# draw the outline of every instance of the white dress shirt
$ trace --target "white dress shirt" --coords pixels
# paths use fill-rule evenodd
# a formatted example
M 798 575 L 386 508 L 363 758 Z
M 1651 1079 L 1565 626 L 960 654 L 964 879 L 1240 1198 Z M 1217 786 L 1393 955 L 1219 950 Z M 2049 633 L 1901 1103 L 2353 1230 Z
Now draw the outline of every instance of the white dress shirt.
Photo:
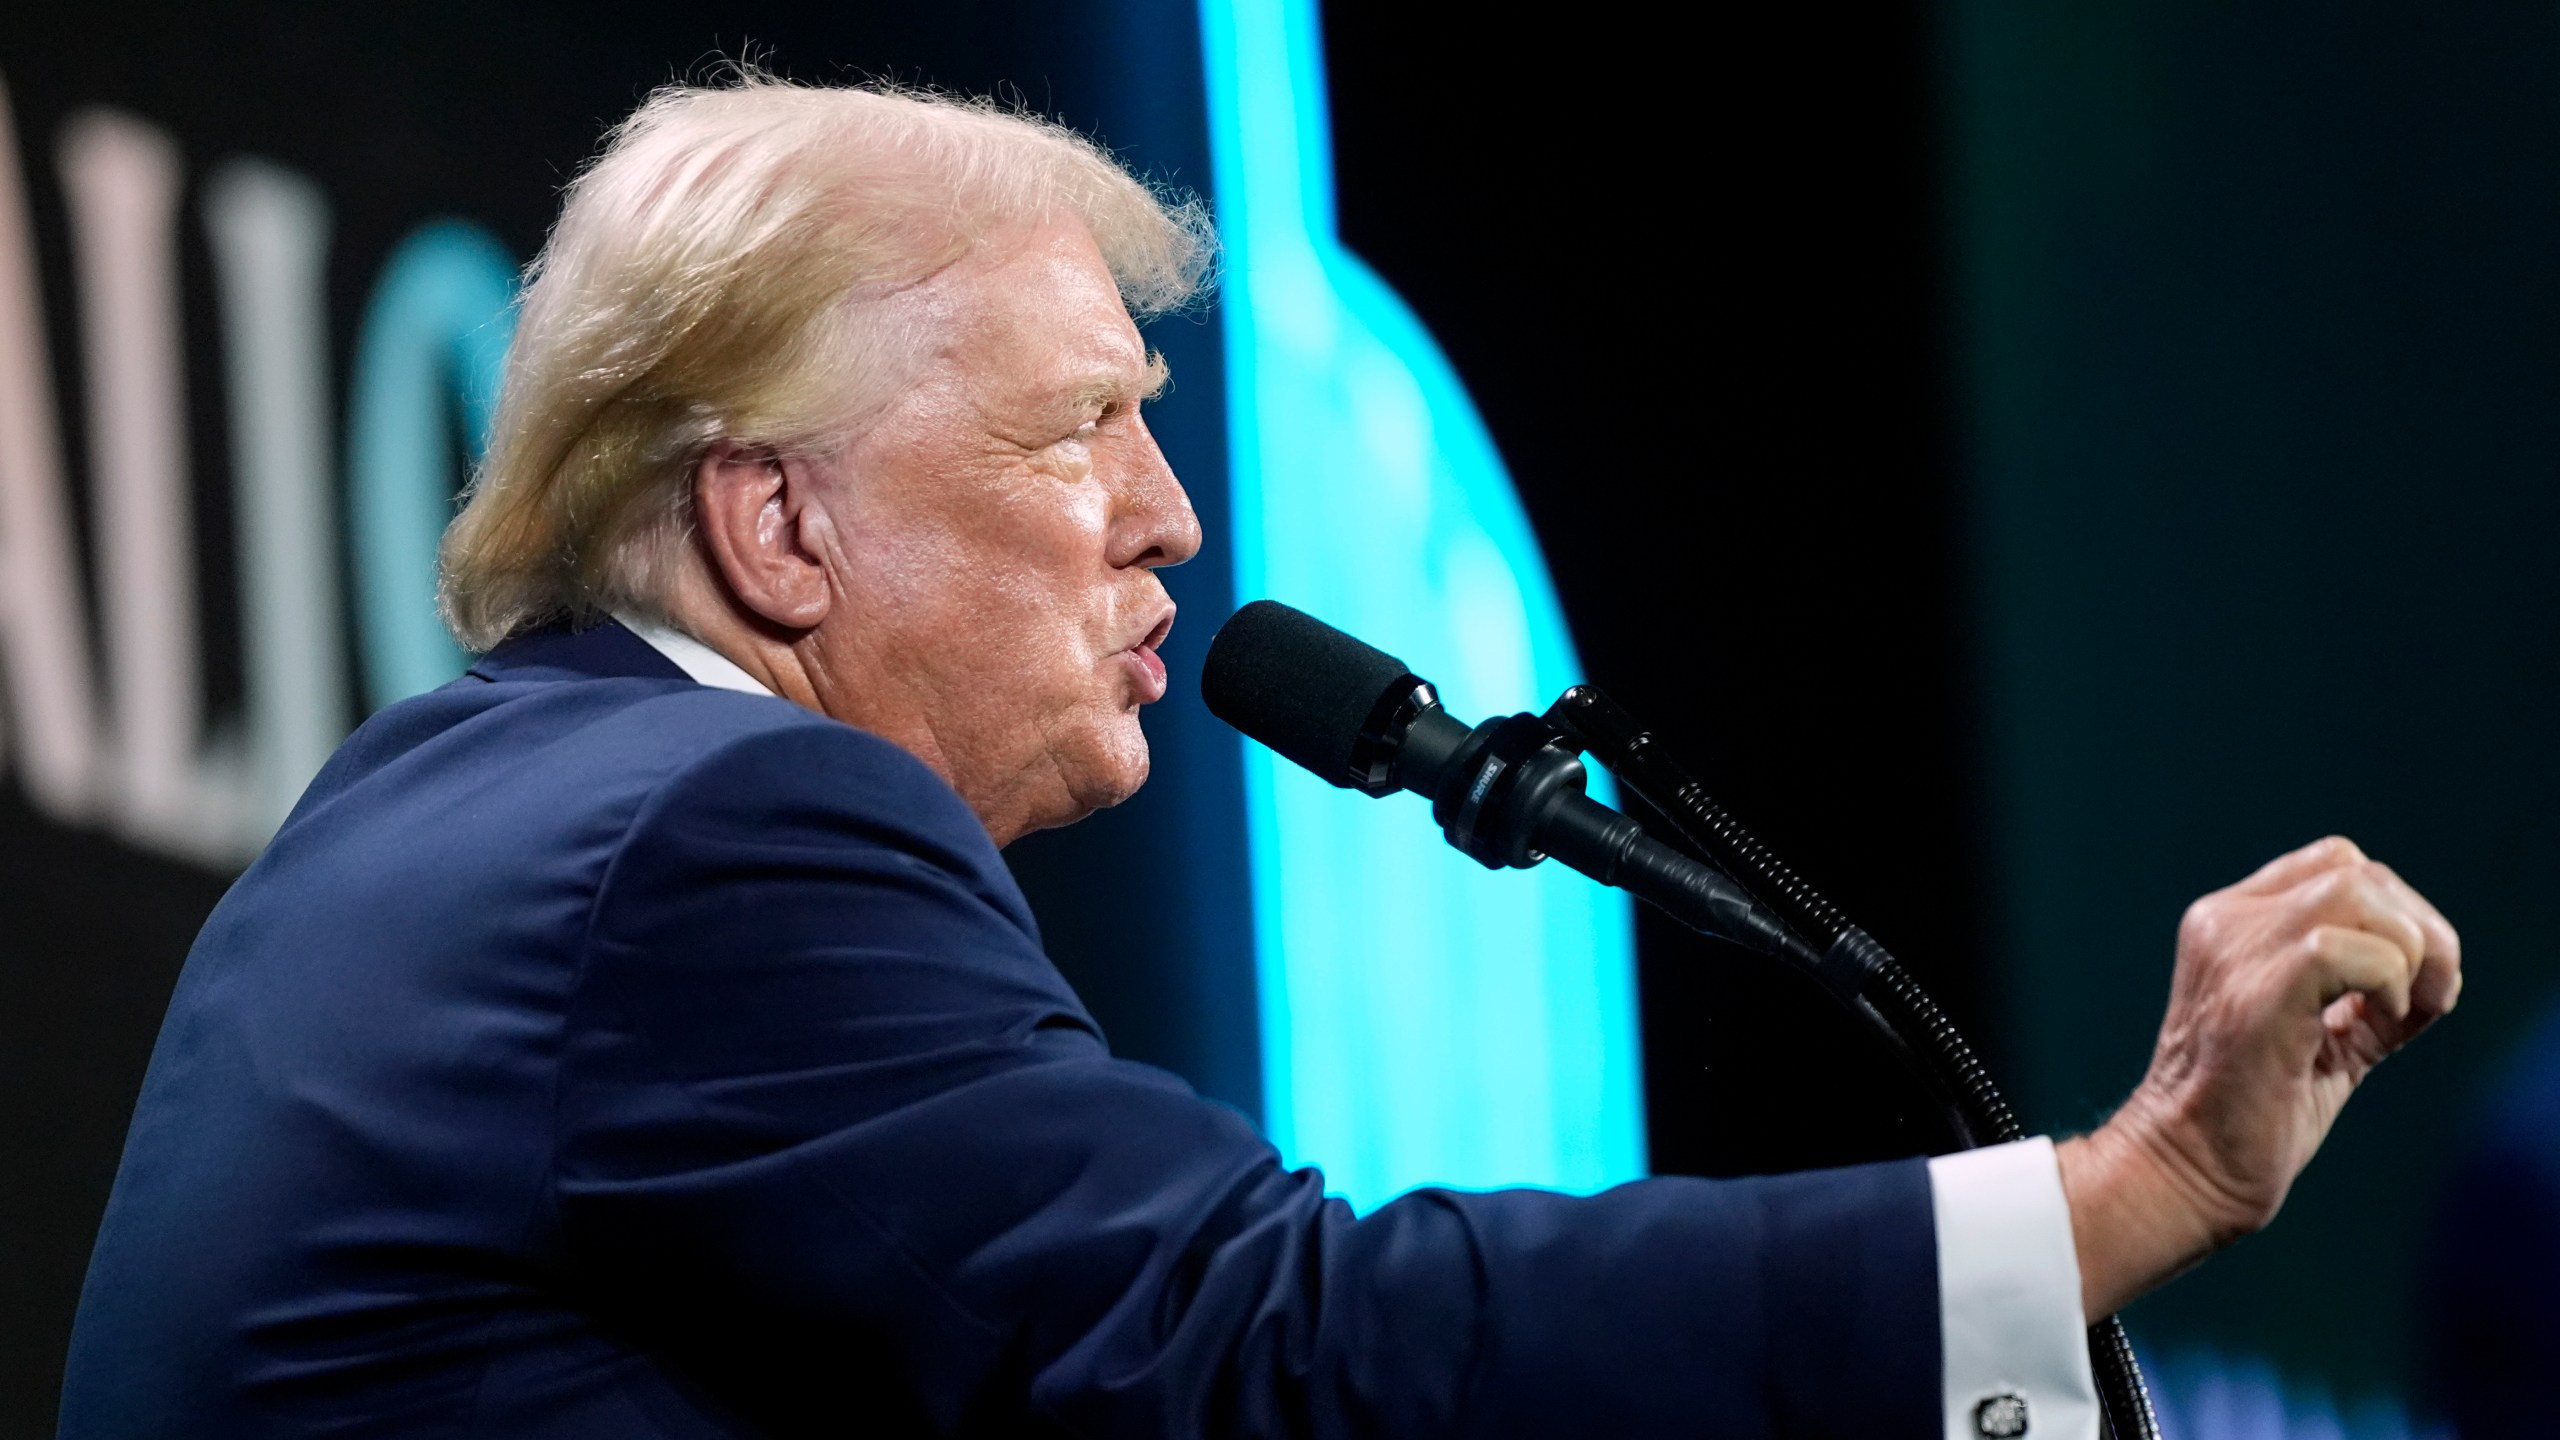
M 616 611 L 612 618 L 660 652 L 694 680 L 705 686 L 770 696 L 774 693 L 727 657 L 689 635 L 670 626 Z
M 1939 1271 L 1946 1440 L 2098 1440 L 2099 1413 L 2087 1347 L 2073 1231 L 2051 1140 L 2037 1138 L 1935 1158 L 1929 1162 Z
M 1928 1163 L 1938 1263 L 1946 1440 L 2098 1440 L 2098 1412 L 2084 1332 L 2080 1284 L 2070 1220 L 2052 1144 L 2042 1137 L 1933 1159 Z M 773 693 L 731 660 L 681 630 L 618 613 L 614 618 L 703 685 L 765 695 Z

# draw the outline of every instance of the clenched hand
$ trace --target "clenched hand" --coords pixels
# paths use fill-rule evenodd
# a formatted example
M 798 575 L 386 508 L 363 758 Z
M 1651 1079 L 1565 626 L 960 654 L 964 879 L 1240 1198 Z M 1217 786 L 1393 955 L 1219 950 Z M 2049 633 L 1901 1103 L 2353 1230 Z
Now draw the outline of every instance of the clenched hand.
M 2168 1009 L 2149 1071 L 2125 1105 L 2098 1131 L 2059 1146 L 2063 1185 L 2070 1204 L 2088 1317 L 2101 1318 L 2213 1251 L 2270 1221 L 2356 1086 L 2377 1063 L 2454 1007 L 2462 985 L 2459 938 L 2441 913 L 2394 873 L 2343 838 L 2333 836 L 2281 857 L 2241 882 L 2196 901 L 2181 924 Z

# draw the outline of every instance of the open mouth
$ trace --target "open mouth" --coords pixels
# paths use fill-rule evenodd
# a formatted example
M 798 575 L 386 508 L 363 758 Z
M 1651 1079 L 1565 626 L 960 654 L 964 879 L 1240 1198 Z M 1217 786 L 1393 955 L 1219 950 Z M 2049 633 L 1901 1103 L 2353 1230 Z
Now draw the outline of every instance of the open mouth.
M 1168 687 L 1168 675 L 1158 650 L 1172 628 L 1174 613 L 1169 609 L 1144 638 L 1124 652 L 1132 658 L 1138 670 L 1141 683 L 1140 703 L 1150 703 L 1163 697 Z

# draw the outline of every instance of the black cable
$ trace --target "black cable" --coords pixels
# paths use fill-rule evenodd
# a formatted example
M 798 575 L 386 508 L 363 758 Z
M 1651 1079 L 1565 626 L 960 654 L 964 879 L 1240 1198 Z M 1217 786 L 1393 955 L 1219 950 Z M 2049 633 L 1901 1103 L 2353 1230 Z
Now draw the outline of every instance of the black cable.
M 1593 687 L 1582 685 L 1566 691 L 1546 715 L 1674 828 L 1667 842 L 1684 843 L 1777 913 L 1821 958 L 1817 975 L 1843 1002 L 1883 1029 L 1948 1102 L 1961 1148 L 2024 1139 L 2023 1128 L 1972 1049 L 1944 1013 L 1891 954 L 1797 876 L 1703 790 L 1625 710 Z M 2159 1440 L 2158 1424 L 2143 1376 L 2120 1320 L 2110 1315 L 2087 1332 L 2093 1372 L 2109 1431 L 2120 1440 Z

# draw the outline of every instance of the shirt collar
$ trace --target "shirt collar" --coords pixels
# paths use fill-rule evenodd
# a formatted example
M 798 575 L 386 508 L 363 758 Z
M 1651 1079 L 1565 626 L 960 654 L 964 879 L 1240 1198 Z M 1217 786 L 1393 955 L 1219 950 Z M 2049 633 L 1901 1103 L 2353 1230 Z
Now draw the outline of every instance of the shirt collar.
M 730 659 L 691 636 L 669 626 L 617 610 L 612 618 L 667 658 L 700 685 L 726 689 L 769 697 L 775 694 Z

